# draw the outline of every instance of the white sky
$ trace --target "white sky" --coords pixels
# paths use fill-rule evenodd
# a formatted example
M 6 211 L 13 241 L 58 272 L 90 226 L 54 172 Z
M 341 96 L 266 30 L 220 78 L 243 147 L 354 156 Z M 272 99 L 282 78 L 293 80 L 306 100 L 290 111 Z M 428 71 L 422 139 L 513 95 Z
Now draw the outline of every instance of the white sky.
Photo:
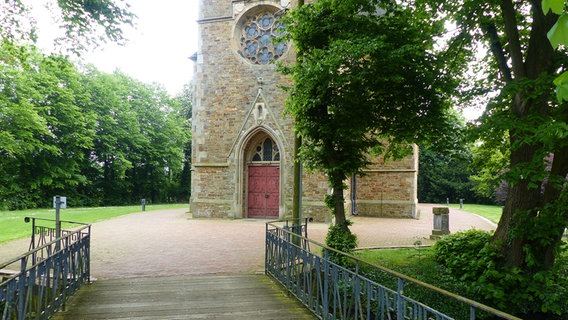
M 193 70 L 193 63 L 189 58 L 197 49 L 197 0 L 136 0 L 131 2 L 131 9 L 138 17 L 136 30 L 131 30 L 125 35 L 131 41 L 125 46 L 110 45 L 85 56 L 85 60 L 92 63 L 102 71 L 111 73 L 117 68 L 136 79 L 148 83 L 156 82 L 164 85 L 170 94 L 175 94 L 181 92 L 183 85 L 191 81 Z
M 198 5 L 197 0 L 130 0 L 131 10 L 138 16 L 136 29 L 127 28 L 125 34 L 129 42 L 126 46 L 120 46 L 113 44 L 108 44 L 84 55 L 82 59 L 86 62 L 94 64 L 100 71 L 111 73 L 117 69 L 140 81 L 147 83 L 156 82 L 163 85 L 170 94 L 174 95 L 182 91 L 183 85 L 191 81 L 193 73 L 193 63 L 189 58 L 197 49 L 197 15 Z M 35 4 L 37 10 L 41 12 L 42 17 L 38 17 L 40 37 L 38 43 L 41 48 L 49 52 L 53 46 L 52 41 L 54 37 L 49 34 L 57 31 L 48 31 L 46 25 L 49 13 L 41 9 L 39 4 Z

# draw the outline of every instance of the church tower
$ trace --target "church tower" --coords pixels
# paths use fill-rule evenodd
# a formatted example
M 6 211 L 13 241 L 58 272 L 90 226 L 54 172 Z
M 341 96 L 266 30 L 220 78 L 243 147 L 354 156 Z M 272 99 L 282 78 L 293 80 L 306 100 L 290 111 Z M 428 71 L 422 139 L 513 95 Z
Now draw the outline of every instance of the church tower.
M 192 136 L 192 184 L 190 210 L 194 217 L 241 218 L 262 218 L 277 219 L 290 217 L 292 205 L 293 167 L 293 120 L 283 114 L 286 96 L 281 86 L 290 85 L 290 80 L 276 70 L 275 62 L 294 63 L 295 55 L 291 44 L 271 42 L 282 31 L 278 17 L 286 9 L 296 5 L 295 0 L 200 0 L 198 52 L 194 56 L 195 67 Z M 387 164 L 377 161 L 364 177 L 357 178 L 345 199 L 355 199 L 357 212 L 363 215 L 412 217 L 416 215 L 416 194 L 417 154 L 413 157 Z M 328 189 L 327 179 L 319 174 L 303 174 L 302 215 L 326 222 L 330 217 L 323 201 Z M 350 200 L 348 205 L 355 204 Z

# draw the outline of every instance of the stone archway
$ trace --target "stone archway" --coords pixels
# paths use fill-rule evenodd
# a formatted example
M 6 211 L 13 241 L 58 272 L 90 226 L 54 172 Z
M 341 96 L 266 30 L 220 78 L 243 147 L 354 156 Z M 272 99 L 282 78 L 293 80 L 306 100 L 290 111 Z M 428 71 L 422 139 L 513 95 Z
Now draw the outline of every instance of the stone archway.
M 245 207 L 246 216 L 250 218 L 265 218 L 278 219 L 280 210 L 280 150 L 277 143 L 267 134 L 263 132 L 260 132 L 250 140 L 245 152 L 244 158 L 245 162 L 244 166 L 246 171 L 244 182 L 245 198 Z

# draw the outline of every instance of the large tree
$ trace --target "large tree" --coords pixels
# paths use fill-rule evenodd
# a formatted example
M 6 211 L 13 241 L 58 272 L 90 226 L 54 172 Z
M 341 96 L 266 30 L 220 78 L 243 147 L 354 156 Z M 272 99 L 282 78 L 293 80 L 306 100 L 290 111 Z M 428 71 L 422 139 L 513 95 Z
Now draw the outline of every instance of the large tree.
M 136 202 L 143 198 L 153 202 L 175 201 L 168 192 L 174 176 L 181 180 L 180 174 L 183 166 L 183 147 L 189 138 L 183 124 L 184 119 L 180 112 L 180 104 L 169 97 L 162 87 L 141 83 L 118 71 L 112 74 L 101 73 L 92 67 L 87 73 L 87 87 L 91 96 L 91 108 L 96 115 L 97 123 L 94 145 L 90 152 L 89 158 L 91 162 L 88 175 L 94 184 L 94 188 L 102 193 L 98 196 L 106 204 L 120 204 Z
M 547 33 L 559 16 L 543 12 L 541 1 L 516 1 L 509 0 L 489 1 L 468 0 L 451 2 L 443 1 L 433 1 L 455 20 L 459 30 L 458 36 L 453 39 L 453 48 L 461 52 L 474 50 L 473 46 L 485 43 L 489 55 L 485 65 L 486 78 L 477 85 L 498 89 L 500 94 L 491 101 L 482 120 L 482 135 L 493 143 L 504 143 L 509 155 L 509 167 L 505 174 L 509 187 L 502 216 L 492 241 L 499 245 L 503 254 L 503 265 L 530 273 L 551 269 L 554 263 L 564 229 L 568 224 L 568 205 L 566 198 L 566 177 L 568 173 L 568 104 L 558 103 L 555 98 L 552 82 L 558 69 L 566 67 L 566 53 L 565 49 L 554 50 L 547 38 Z
M 181 201 L 188 201 L 191 190 L 191 163 L 192 141 L 191 137 L 189 135 L 186 142 L 183 147 L 183 152 L 184 156 L 183 163 L 183 168 L 179 178 L 179 188 L 180 192 L 178 196 Z M 184 85 L 182 92 L 178 94 L 175 98 L 178 102 L 180 106 L 180 117 L 184 120 L 183 131 L 190 134 L 191 131 L 193 99 L 193 87 L 191 82 Z
M 183 148 L 188 138 L 180 103 L 171 99 L 162 87 L 142 83 L 118 72 L 111 74 L 102 73 L 91 67 L 82 67 L 82 72 L 68 59 L 59 55 L 45 56 L 32 48 L 16 47 L 6 43 L 0 47 L 0 57 L 9 56 L 11 64 L 0 64 L 0 177 L 3 182 L 0 188 L 0 208 L 17 209 L 46 206 L 54 194 L 68 195 L 71 205 L 132 204 L 145 197 L 154 202 L 175 201 L 179 199 L 182 175 Z M 17 56 L 5 51 L 20 51 Z
M 401 5 L 393 1 L 356 0 L 352 1 L 319 0 L 293 10 L 286 20 L 288 34 L 301 54 L 299 63 L 283 69 L 294 78 L 286 110 L 295 118 L 295 130 L 303 139 L 301 151 L 302 158 L 308 168 L 320 170 L 326 174 L 333 192 L 326 202 L 333 212 L 338 226 L 348 231 L 348 222 L 345 217 L 343 192 L 345 180 L 353 174 L 360 174 L 370 162 L 370 156 L 383 156 L 387 158 L 397 158 L 410 154 L 412 144 L 438 135 L 439 129 L 445 127 L 447 111 L 450 107 L 447 93 L 453 89 L 452 79 L 434 53 L 435 38 L 440 35 L 442 23 L 432 22 L 424 16 L 428 12 L 421 6 Z
M 493 91 L 488 104 L 477 131 L 484 144 L 480 146 L 487 156 L 495 156 L 491 148 L 508 158 L 502 162 L 509 167 L 500 169 L 498 165 L 489 164 L 494 173 L 499 173 L 508 186 L 502 216 L 489 246 L 483 251 L 488 259 L 481 258 L 476 263 L 485 263 L 476 286 L 481 296 L 514 312 L 533 318 L 535 313 L 553 311 L 560 314 L 566 306 L 553 286 L 562 279 L 554 279 L 554 267 L 563 267 L 555 263 L 561 248 L 561 237 L 568 224 L 568 193 L 566 180 L 568 172 L 568 104 L 559 101 L 554 91 L 553 80 L 559 70 L 566 69 L 567 57 L 565 47 L 553 48 L 546 35 L 558 19 L 557 15 L 543 11 L 543 1 L 518 1 L 506 0 L 492 1 L 464 0 L 451 2 L 432 0 L 432 8 L 440 9 L 457 27 L 448 47 L 454 56 L 472 56 L 486 52 L 476 70 L 480 75 L 473 87 L 479 92 Z M 463 75 L 471 74 L 464 70 Z
M 94 115 L 88 110 L 89 96 L 82 82 L 82 76 L 70 61 L 59 56 L 44 56 L 35 50 L 19 49 L 27 59 L 23 61 L 13 60 L 12 64 L 0 66 L 0 82 L 2 89 L 0 93 L 0 169 L 3 183 L 0 193 L 5 207 L 22 208 L 36 205 L 40 199 L 48 199 L 47 195 L 53 195 L 64 189 L 71 189 L 85 182 L 85 177 L 80 174 L 80 168 L 85 162 L 85 150 L 91 147 L 94 134 Z M 4 52 L 5 46 L 1 46 L 0 52 Z

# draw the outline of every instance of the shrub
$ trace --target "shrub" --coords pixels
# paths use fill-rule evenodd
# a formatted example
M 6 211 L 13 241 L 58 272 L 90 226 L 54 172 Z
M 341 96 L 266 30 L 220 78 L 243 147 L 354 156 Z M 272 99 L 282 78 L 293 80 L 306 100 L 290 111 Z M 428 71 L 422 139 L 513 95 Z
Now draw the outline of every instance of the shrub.
M 353 251 L 357 246 L 357 239 L 356 235 L 347 230 L 345 230 L 339 226 L 334 224 L 330 226 L 328 232 L 326 236 L 325 242 L 328 247 L 350 254 L 354 252 Z M 327 253 L 329 258 L 331 261 L 340 265 L 345 265 L 346 261 L 345 257 L 333 251 L 328 251 Z M 346 222 L 348 226 L 352 225 L 351 221 L 347 220 Z
M 491 235 L 489 232 L 475 229 L 459 232 L 449 235 L 443 237 L 436 242 L 433 247 L 434 255 L 437 262 L 444 266 L 455 276 L 464 280 L 475 280 L 485 268 L 486 258 L 484 249 L 489 242 Z
M 517 268 L 510 268 L 502 267 L 496 262 L 503 257 L 497 248 L 489 242 L 491 234 L 485 231 L 472 229 L 464 232 L 460 232 L 441 238 L 433 247 L 435 258 L 439 263 L 447 267 L 451 274 L 465 283 L 468 288 L 468 294 L 476 299 L 512 314 L 516 314 L 531 319 L 562 319 L 568 315 L 568 307 L 565 302 L 568 298 L 568 268 L 566 255 L 560 255 L 554 269 L 549 271 L 531 272 Z

